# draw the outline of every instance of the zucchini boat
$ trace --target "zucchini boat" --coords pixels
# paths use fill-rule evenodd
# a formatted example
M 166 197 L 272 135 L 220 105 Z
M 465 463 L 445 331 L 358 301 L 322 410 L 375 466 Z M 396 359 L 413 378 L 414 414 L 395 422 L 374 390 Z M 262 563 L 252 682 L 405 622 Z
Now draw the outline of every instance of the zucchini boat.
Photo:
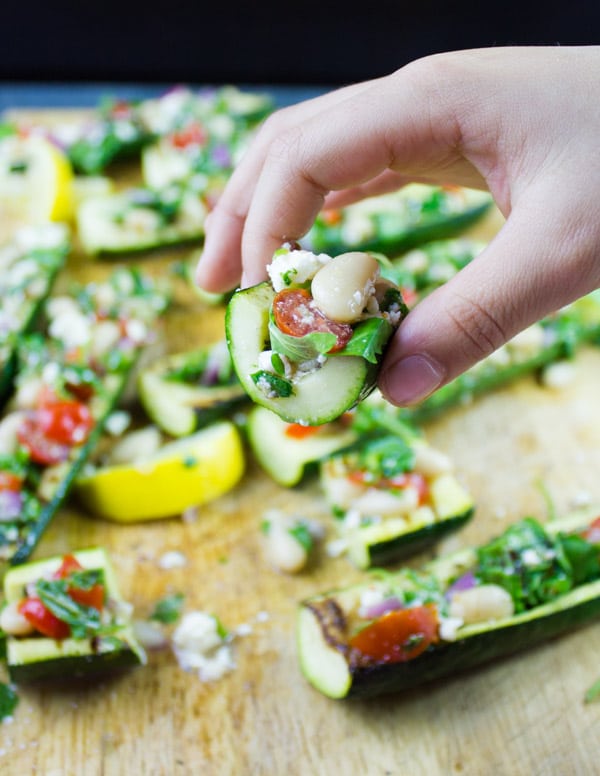
M 285 422 L 273 412 L 261 406 L 253 406 L 247 415 L 246 426 L 247 437 L 254 457 L 266 473 L 277 483 L 285 487 L 292 487 L 300 483 L 306 474 L 318 468 L 319 462 L 334 453 L 353 444 L 357 439 L 357 434 L 348 422 L 336 421 L 318 426 L 309 426 Z
M 113 162 L 138 155 L 143 146 L 152 141 L 155 136 L 151 129 L 146 126 L 139 111 L 139 103 L 122 100 L 107 99 L 103 101 L 89 120 L 71 124 L 57 125 L 50 132 L 50 136 L 65 146 L 67 154 L 75 171 L 84 175 L 94 175 L 102 172 Z
M 0 248 L 0 296 L 2 303 L 0 314 L 0 404 L 4 402 L 10 392 L 16 364 L 16 347 L 21 337 L 30 330 L 41 306 L 49 294 L 55 279 L 64 264 L 69 248 L 69 240 L 67 228 L 58 224 L 24 227 L 18 230 L 11 241 Z
M 145 652 L 135 638 L 131 621 L 131 606 L 123 600 L 120 594 L 116 575 L 105 549 L 94 548 L 22 565 L 7 572 L 4 579 L 4 608 L 0 614 L 0 621 L 6 640 L 6 657 L 10 679 L 17 683 L 48 679 L 60 679 L 68 682 L 75 678 L 85 678 L 146 663 Z
M 453 406 L 469 404 L 478 396 L 510 383 L 527 374 L 532 374 L 557 361 L 571 358 L 580 346 L 599 341 L 600 335 L 600 293 L 595 291 L 537 323 L 532 325 L 451 382 L 438 390 L 418 405 L 407 410 L 401 410 L 402 414 L 419 423 L 427 421 Z
M 193 177 L 197 182 L 203 179 L 226 180 L 241 157 L 253 136 L 256 126 L 271 110 L 272 101 L 265 95 L 224 88 L 213 107 L 202 109 L 196 96 L 188 92 L 173 92 L 174 96 L 180 95 L 184 102 L 177 122 L 167 131 L 162 131 L 158 140 L 144 149 L 142 156 L 142 174 L 145 184 L 150 187 L 160 189 L 174 183 L 184 182 Z M 187 108 L 185 101 L 186 93 L 188 97 Z
M 43 335 L 32 334 L 20 343 L 16 391 L 0 424 L 0 560 L 16 565 L 27 560 L 51 520 L 63 502 L 88 456 L 95 445 L 105 422 L 123 391 L 141 350 L 153 337 L 157 318 L 167 305 L 167 296 L 156 284 L 132 268 L 115 271 L 106 281 L 73 288 L 71 296 L 53 297 L 46 304 L 47 325 Z
M 447 534 L 460 528 L 470 519 L 474 510 L 473 499 L 456 477 L 451 460 L 440 451 L 430 446 L 421 434 L 403 424 L 397 423 L 396 433 L 362 433 L 354 446 L 326 457 L 320 464 L 320 483 L 326 499 L 336 519 L 338 538 L 333 545 L 337 554 L 345 553 L 358 569 L 385 565 L 424 550 Z M 355 422 L 355 434 L 361 426 Z
M 487 246 L 484 241 L 464 237 L 434 241 L 417 247 L 395 259 L 388 265 L 382 268 L 382 275 L 389 278 L 400 287 L 407 305 L 411 307 L 418 301 L 449 280 L 475 258 Z
M 412 183 L 393 193 L 372 197 L 338 210 L 326 210 L 321 212 L 303 241 L 307 248 L 316 252 L 339 253 L 352 250 L 381 252 L 392 258 L 420 244 L 456 236 L 483 217 L 493 203 L 490 193 L 459 187 L 444 187 Z
M 286 421 L 308 425 L 319 425 L 337 418 L 368 395 L 374 388 L 383 351 L 407 311 L 399 289 L 390 281 L 380 278 L 380 264 L 372 255 L 364 253 L 346 253 L 333 258 L 325 254 L 317 255 L 286 244 L 274 254 L 273 261 L 267 268 L 271 280 L 234 293 L 226 309 L 226 337 L 232 360 L 240 382 L 253 401 L 273 411 Z
M 169 355 L 158 360 L 139 373 L 138 384 L 139 398 L 149 418 L 166 433 L 176 437 L 188 435 L 220 418 L 228 415 L 247 402 L 247 396 L 235 374 L 226 344 L 223 340 L 212 345 L 188 352 Z
M 300 606 L 297 631 L 300 667 L 307 680 L 327 697 L 340 698 L 398 692 L 472 668 L 489 661 L 535 645 L 588 622 L 600 615 L 600 521 L 589 513 L 544 526 L 530 516 L 508 528 L 501 536 L 478 548 L 464 550 L 431 562 L 420 570 L 404 568 L 392 574 L 379 574 L 366 583 L 306 599 Z
M 89 255 L 112 254 L 150 250 L 202 239 L 204 232 L 204 221 L 208 211 L 204 196 L 191 188 L 178 185 L 172 185 L 161 191 L 144 188 L 134 188 L 112 194 L 90 198 L 82 202 L 77 209 L 77 222 L 79 237 L 83 248 Z

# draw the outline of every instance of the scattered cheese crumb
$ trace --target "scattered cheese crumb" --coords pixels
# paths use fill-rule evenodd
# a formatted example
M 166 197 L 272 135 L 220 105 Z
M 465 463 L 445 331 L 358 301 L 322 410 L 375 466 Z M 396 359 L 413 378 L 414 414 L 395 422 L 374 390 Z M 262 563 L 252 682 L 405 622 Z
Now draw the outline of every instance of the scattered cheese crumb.
M 185 555 L 178 551 L 168 551 L 161 556 L 158 560 L 158 564 L 160 568 L 167 570 L 184 567 L 187 563 L 187 559 Z
M 235 667 L 231 647 L 226 638 L 220 631 L 219 623 L 215 617 L 201 611 L 194 611 L 186 613 L 173 635 L 173 648 L 180 667 L 187 671 L 196 670 L 201 681 L 214 681 L 222 677 Z

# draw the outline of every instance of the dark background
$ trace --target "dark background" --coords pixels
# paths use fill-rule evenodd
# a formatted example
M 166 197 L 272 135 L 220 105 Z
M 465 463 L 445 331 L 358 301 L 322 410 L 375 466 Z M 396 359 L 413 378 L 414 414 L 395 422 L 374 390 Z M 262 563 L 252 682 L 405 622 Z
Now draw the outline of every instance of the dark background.
M 142 5 L 114 0 L 60 0 L 43 4 L 13 1 L 3 4 L 0 55 L 0 82 L 60 82 L 69 81 L 272 84 L 336 85 L 382 75 L 422 55 L 461 48 L 532 44 L 596 44 L 600 37 L 600 2 L 531 2 L 477 3 L 388 0 L 369 4 L 307 0 L 303 3 L 267 2 L 261 3 L 167 0 Z

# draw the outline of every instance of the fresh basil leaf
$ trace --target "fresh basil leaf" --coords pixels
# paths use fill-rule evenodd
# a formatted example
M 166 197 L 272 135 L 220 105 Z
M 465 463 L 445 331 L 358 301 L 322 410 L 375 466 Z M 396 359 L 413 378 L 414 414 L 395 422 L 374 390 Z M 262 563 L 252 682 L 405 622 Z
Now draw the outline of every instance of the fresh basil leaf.
M 575 585 L 582 584 L 600 577 L 600 560 L 598 556 L 598 548 L 579 535 L 574 534 L 568 535 L 560 534 L 557 540 L 562 548 L 571 566 Z
M 327 354 L 336 343 L 337 339 L 335 335 L 329 332 L 311 332 L 305 335 L 298 337 L 286 334 L 279 329 L 273 320 L 269 320 L 269 333 L 272 349 L 278 353 L 285 356 L 295 363 L 312 360 L 321 355 Z
M 171 624 L 177 621 L 181 615 L 184 599 L 183 593 L 175 593 L 158 601 L 149 619 L 166 624 Z
M 37 594 L 42 602 L 56 617 L 70 626 L 72 636 L 76 639 L 83 639 L 99 633 L 102 628 L 100 613 L 97 609 L 79 604 L 70 597 L 67 592 L 67 580 L 45 580 L 41 579 L 35 585 Z
M 101 569 L 83 569 L 85 570 L 75 571 L 69 574 L 67 578 L 68 586 L 80 589 L 87 592 L 97 585 L 105 586 L 105 582 L 104 571 Z
M 6 719 L 12 715 L 18 703 L 18 697 L 16 692 L 10 685 L 0 682 L 0 720 Z
M 344 348 L 336 352 L 334 356 L 360 356 L 369 362 L 376 364 L 386 345 L 393 333 L 394 329 L 386 319 L 375 317 L 361 322 L 354 328 L 354 332 L 351 338 Z
M 476 579 L 485 584 L 496 584 L 504 587 L 513 599 L 516 612 L 521 612 L 552 600 L 573 588 L 574 581 L 571 566 L 560 544 L 551 540 L 540 524 L 534 518 L 526 518 L 510 527 L 500 536 L 478 549 L 478 565 L 475 571 Z
M 359 467 L 366 470 L 377 477 L 389 478 L 414 469 L 415 451 L 405 441 L 398 437 L 387 436 L 369 441 L 359 450 Z

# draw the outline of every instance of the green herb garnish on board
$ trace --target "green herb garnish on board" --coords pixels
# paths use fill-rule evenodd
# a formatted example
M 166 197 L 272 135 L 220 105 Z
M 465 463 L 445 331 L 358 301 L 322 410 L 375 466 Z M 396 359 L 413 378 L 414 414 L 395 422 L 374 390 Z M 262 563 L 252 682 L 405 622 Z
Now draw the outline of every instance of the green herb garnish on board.
M 18 697 L 12 686 L 4 683 L 0 683 L 0 720 L 1 720 L 11 717 L 18 703 Z
M 150 619 L 165 624 L 173 624 L 180 618 L 184 600 L 184 595 L 181 593 L 175 593 L 158 601 L 153 612 L 150 616 Z

